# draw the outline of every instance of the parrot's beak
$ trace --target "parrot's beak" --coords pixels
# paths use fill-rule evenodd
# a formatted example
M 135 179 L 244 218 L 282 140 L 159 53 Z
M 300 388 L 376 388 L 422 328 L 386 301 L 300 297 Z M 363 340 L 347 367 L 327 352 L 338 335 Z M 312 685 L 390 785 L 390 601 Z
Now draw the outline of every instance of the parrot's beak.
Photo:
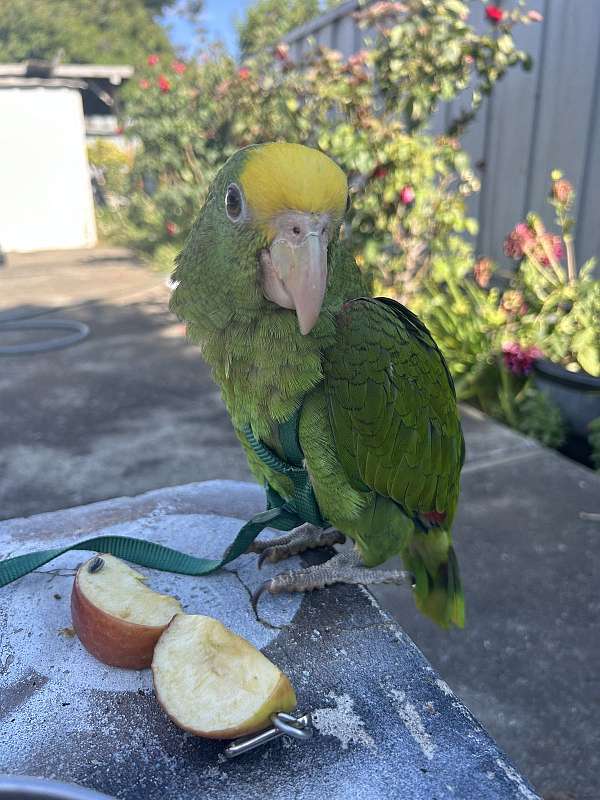
M 320 313 L 326 289 L 327 279 L 327 247 L 329 236 L 329 216 L 325 214 L 314 214 L 302 212 L 284 212 L 271 222 L 275 235 L 269 248 L 261 253 L 263 292 L 268 299 L 282 307 L 295 310 L 302 335 L 309 333 L 315 325 Z

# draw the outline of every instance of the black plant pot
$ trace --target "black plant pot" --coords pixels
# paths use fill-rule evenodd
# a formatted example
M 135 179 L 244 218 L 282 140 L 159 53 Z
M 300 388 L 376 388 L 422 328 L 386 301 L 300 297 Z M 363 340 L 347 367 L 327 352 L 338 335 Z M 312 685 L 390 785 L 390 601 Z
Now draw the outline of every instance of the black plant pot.
M 600 377 L 594 377 L 584 372 L 572 373 L 560 365 L 544 359 L 539 359 L 534 362 L 534 377 L 537 388 L 547 396 L 560 410 L 564 419 L 572 433 L 581 437 L 587 437 L 589 432 L 588 425 L 592 420 L 600 416 Z

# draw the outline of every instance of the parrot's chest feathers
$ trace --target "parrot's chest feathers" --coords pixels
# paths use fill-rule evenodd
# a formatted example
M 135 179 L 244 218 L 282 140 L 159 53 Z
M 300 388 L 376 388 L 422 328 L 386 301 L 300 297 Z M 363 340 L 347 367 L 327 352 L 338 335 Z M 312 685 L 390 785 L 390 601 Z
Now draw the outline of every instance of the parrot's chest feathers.
M 274 425 L 290 417 L 301 404 L 305 395 L 323 380 L 321 357 L 323 342 L 320 338 L 300 335 L 293 315 L 264 315 L 251 323 L 230 323 L 226 329 L 211 337 L 202 347 L 203 355 L 213 369 L 214 376 L 221 388 L 224 401 L 235 426 L 239 428 L 250 423 L 257 435 L 268 437 Z

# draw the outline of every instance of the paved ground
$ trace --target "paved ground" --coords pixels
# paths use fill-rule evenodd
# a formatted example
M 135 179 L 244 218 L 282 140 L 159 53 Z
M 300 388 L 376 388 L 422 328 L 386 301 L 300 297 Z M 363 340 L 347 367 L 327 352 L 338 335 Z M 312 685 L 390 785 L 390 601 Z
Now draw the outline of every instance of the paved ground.
M 49 318 L 71 318 L 87 323 L 92 331 L 88 339 L 75 347 L 43 354 L 0 359 L 0 518 L 9 518 L 214 477 L 247 479 L 251 478 L 215 386 L 197 350 L 184 342 L 184 328 L 167 311 L 168 293 L 164 277 L 132 262 L 125 250 L 97 250 L 68 253 L 11 256 L 7 270 L 0 270 L 0 315 L 9 309 L 29 311 L 84 303 L 54 314 Z M 9 343 L 7 332 L 1 338 Z
M 600 523 L 592 516 L 600 511 L 600 483 L 594 474 L 477 416 L 465 417 L 469 462 L 465 469 L 456 537 L 469 606 L 468 630 L 445 635 L 417 616 L 407 595 L 388 588 L 377 594 L 438 669 L 547 800 L 596 800 L 600 794 L 600 752 L 596 746 L 600 651 L 597 623 L 600 606 L 596 585 L 600 567 Z M 18 308 L 34 310 L 84 303 L 59 314 L 89 323 L 92 336 L 76 347 L 43 355 L 0 360 L 0 518 L 11 518 L 165 486 L 219 477 L 248 479 L 248 472 L 218 395 L 196 349 L 184 343 L 182 327 L 166 312 L 168 292 L 161 277 L 133 263 L 125 250 L 95 251 L 12 257 L 0 274 L 0 311 Z

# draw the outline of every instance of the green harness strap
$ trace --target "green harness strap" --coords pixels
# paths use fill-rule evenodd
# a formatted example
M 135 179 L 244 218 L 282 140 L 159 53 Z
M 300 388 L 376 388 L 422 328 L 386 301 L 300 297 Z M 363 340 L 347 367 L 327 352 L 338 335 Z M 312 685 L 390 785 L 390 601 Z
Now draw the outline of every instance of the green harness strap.
M 299 409 L 291 418 L 279 426 L 279 437 L 286 460 L 280 458 L 255 437 L 248 424 L 243 431 L 250 446 L 267 467 L 290 478 L 295 491 L 291 500 L 286 501 L 267 483 L 266 489 L 268 509 L 256 515 L 240 529 L 235 539 L 220 560 L 203 559 L 158 544 L 135 538 L 109 535 L 94 537 L 69 546 L 40 551 L 0 560 L 0 588 L 35 570 L 62 554 L 72 550 L 90 550 L 108 553 L 136 564 L 159 570 L 194 576 L 209 574 L 243 554 L 262 530 L 267 527 L 287 531 L 307 521 L 322 527 L 325 523 L 320 514 L 307 471 L 302 464 L 303 456 L 298 437 Z
M 323 526 L 325 522 L 321 515 L 307 471 L 303 464 L 303 453 L 300 447 L 298 433 L 299 409 L 290 419 L 279 425 L 278 430 L 280 443 L 285 455 L 286 461 L 282 460 L 259 440 L 255 438 L 250 425 L 246 425 L 243 431 L 251 448 L 267 467 L 289 478 L 293 485 L 293 495 L 292 500 L 285 502 L 275 490 L 267 483 L 267 499 L 269 508 L 285 506 L 294 512 L 304 522 L 309 522 L 319 527 Z

